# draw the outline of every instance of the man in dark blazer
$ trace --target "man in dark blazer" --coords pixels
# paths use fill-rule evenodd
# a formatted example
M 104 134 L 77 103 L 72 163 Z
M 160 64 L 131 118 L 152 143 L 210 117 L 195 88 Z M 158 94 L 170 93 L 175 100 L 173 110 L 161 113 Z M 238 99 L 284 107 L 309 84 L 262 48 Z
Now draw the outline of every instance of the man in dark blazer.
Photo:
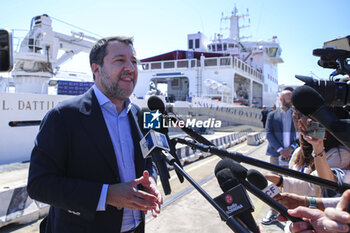
M 163 200 L 156 186 L 156 172 L 155 167 L 150 158 L 144 159 L 139 144 L 142 134 L 137 123 L 138 108 L 132 104 L 128 98 L 131 94 L 137 81 L 137 61 L 133 47 L 132 39 L 124 37 L 103 38 L 95 44 L 90 53 L 90 63 L 94 78 L 95 85 L 83 95 L 65 101 L 47 113 L 43 120 L 32 151 L 27 189 L 31 198 L 51 205 L 48 216 L 43 220 L 40 226 L 40 232 L 64 233 L 95 232 L 111 233 L 120 232 L 144 232 L 144 212 L 150 210 L 155 217 L 158 213 Z
M 261 120 L 263 124 L 263 128 L 265 128 L 267 117 L 267 116 L 269 112 L 269 109 L 268 111 L 265 105 L 263 105 L 263 110 L 261 112 L 262 118 Z
M 270 157 L 270 163 L 277 165 L 287 166 L 293 152 L 298 146 L 296 142 L 297 140 L 295 129 L 292 118 L 291 99 L 291 90 L 285 90 L 280 93 L 281 108 L 278 108 L 268 114 L 266 124 L 266 136 L 268 141 L 268 145 L 266 154 Z M 267 215 L 261 222 L 266 225 L 271 224 L 277 221 L 277 212 L 273 210 L 270 210 Z M 286 164 L 280 164 L 280 162 L 284 162 Z

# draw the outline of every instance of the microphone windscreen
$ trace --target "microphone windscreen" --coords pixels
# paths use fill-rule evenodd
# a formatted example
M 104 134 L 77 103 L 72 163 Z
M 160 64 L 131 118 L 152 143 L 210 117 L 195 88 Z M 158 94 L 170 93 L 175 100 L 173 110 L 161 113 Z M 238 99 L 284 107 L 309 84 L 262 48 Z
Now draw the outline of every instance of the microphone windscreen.
M 216 177 L 220 186 L 223 191 L 224 192 L 225 192 L 238 185 L 239 184 L 238 180 L 234 177 L 230 169 L 228 168 L 226 168 L 221 170 L 216 173 Z
M 247 169 L 235 161 L 231 159 L 226 158 L 224 159 L 223 159 L 216 165 L 215 170 L 215 174 L 221 170 L 228 168 L 230 169 L 233 175 L 240 179 L 245 179 L 247 175 Z
M 165 106 L 162 100 L 157 96 L 152 96 L 150 97 L 149 98 L 147 104 L 149 109 L 153 111 L 155 110 L 159 110 L 159 112 L 164 113 L 165 113 Z
M 308 86 L 304 85 L 297 88 L 293 91 L 291 99 L 293 104 L 294 105 L 296 109 L 305 115 L 309 115 L 313 113 L 320 107 L 325 104 L 324 103 L 324 98 L 314 89 Z
M 262 190 L 268 186 L 268 184 L 267 180 L 264 176 L 263 174 L 262 174 L 258 171 L 254 169 L 249 169 L 247 173 L 247 180 L 252 184 L 261 190 Z

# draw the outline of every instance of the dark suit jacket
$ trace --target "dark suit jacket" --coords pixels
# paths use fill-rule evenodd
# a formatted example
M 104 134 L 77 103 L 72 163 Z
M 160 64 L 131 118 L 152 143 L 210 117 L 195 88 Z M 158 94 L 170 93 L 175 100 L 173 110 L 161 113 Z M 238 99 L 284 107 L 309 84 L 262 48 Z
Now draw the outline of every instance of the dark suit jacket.
M 269 112 L 268 110 L 263 110 L 261 111 L 262 117 L 261 121 L 264 122 L 266 122 L 267 118 L 267 116 Z
M 42 122 L 40 128 L 31 157 L 27 190 L 31 198 L 51 205 L 48 216 L 41 225 L 41 231 L 56 233 L 99 232 L 107 233 L 120 232 L 123 210 L 107 205 L 106 211 L 96 211 L 97 206 L 103 184 L 110 184 L 121 183 L 115 154 L 104 118 L 93 89 L 91 89 L 82 95 L 63 102 L 47 113 Z M 140 177 L 145 169 L 149 170 L 150 174 L 156 178 L 156 171 L 151 159 L 143 159 L 139 144 L 142 134 L 136 122 L 138 110 L 134 105 L 129 112 L 129 116 L 134 144 L 135 157 L 136 177 Z
M 267 153 L 265 154 L 276 157 L 280 155 L 277 151 L 280 147 L 284 148 L 283 141 L 283 130 L 282 115 L 281 115 L 283 110 L 281 109 L 276 109 L 268 114 L 267 118 L 266 127 L 266 136 L 269 143 L 268 144 Z M 296 135 L 295 128 L 293 122 L 291 122 L 290 142 L 290 146 L 294 148 L 294 150 L 297 146 L 296 139 Z

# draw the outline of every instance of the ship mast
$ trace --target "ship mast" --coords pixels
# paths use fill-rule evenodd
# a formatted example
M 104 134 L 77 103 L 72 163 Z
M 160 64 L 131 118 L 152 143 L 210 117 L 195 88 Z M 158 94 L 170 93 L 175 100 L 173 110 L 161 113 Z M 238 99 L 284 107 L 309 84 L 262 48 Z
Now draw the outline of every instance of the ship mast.
M 248 9 L 246 14 L 238 15 L 238 10 L 236 6 L 236 4 L 232 12 L 231 16 L 228 16 L 224 17 L 222 12 L 221 22 L 228 20 L 230 21 L 230 27 L 228 28 L 223 28 L 226 30 L 230 29 L 229 30 L 230 32 L 229 39 L 232 39 L 238 42 L 243 39 L 249 38 L 247 37 L 240 37 L 240 29 L 245 28 L 250 26 L 248 25 L 244 25 L 240 26 L 239 24 L 239 20 L 249 16 Z

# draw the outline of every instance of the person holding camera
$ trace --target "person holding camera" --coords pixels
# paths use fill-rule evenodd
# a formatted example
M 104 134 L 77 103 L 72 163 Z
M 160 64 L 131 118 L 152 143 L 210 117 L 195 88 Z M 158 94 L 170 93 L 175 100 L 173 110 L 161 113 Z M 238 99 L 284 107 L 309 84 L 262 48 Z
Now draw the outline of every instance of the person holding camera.
M 350 165 L 350 151 L 339 142 L 333 135 L 321 128 L 318 133 L 314 133 L 314 136 L 318 136 L 319 138 L 308 136 L 307 129 L 311 119 L 300 113 L 297 109 L 293 113 L 293 119 L 295 126 L 300 133 L 299 141 L 300 147 L 297 148 L 293 154 L 289 164 L 289 168 L 295 170 L 305 173 L 315 175 L 328 180 L 335 181 L 337 180 L 333 170 L 335 169 L 344 170 L 349 169 Z M 272 182 L 281 186 L 285 192 L 301 195 L 319 197 L 324 195 L 327 196 L 333 196 L 337 194 L 329 192 L 325 193 L 322 193 L 322 188 L 319 186 L 308 182 L 290 177 L 284 177 L 270 173 L 269 173 L 264 176 Z M 322 151 L 321 155 L 315 156 L 319 149 Z

